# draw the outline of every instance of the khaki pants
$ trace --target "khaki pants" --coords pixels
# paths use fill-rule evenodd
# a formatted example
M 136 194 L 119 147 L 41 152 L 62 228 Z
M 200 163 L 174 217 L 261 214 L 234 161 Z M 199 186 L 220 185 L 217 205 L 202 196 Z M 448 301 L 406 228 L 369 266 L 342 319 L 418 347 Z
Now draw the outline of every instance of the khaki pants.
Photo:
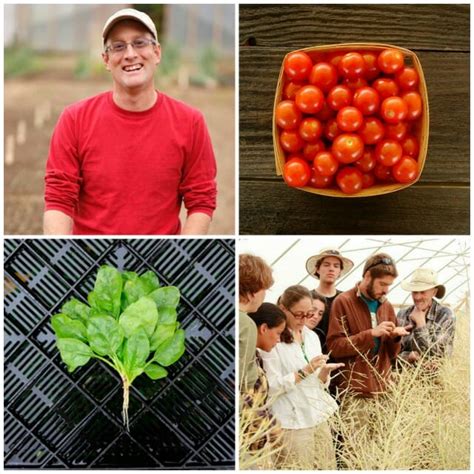
M 311 469 L 332 470 L 336 470 L 336 464 L 335 451 L 330 428 L 328 422 L 323 422 L 315 427 L 305 429 L 283 430 L 282 443 L 283 447 L 278 456 L 276 463 L 280 469 Z

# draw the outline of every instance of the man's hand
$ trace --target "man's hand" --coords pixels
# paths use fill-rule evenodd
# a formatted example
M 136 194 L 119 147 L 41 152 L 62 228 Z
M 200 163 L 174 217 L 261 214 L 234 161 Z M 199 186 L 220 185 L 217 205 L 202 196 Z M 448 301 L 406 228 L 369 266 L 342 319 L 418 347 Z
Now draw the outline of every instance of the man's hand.
M 395 328 L 395 324 L 393 322 L 389 321 L 383 321 L 376 327 L 371 330 L 372 337 L 376 337 L 389 336 Z
M 416 326 L 418 328 L 424 327 L 426 324 L 426 315 L 428 311 L 429 307 L 423 310 L 415 306 L 415 307 L 411 314 L 410 315 L 410 319 Z
M 71 235 L 73 227 L 73 221 L 71 217 L 60 211 L 56 210 L 47 210 L 44 214 L 43 225 L 43 229 L 44 235 Z
M 393 338 L 405 336 L 409 335 L 412 329 L 413 329 L 413 325 L 409 324 L 411 325 L 403 326 L 398 326 L 394 328 L 390 335 L 391 338 Z
M 411 351 L 408 356 L 407 359 L 408 362 L 413 363 L 417 362 L 421 357 L 419 353 L 416 351 Z

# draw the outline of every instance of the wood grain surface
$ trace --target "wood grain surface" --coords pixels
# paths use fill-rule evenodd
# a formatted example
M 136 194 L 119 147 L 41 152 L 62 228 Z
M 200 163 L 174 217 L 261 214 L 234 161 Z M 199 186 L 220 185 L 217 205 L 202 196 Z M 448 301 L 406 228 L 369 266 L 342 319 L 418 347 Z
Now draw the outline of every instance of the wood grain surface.
M 240 234 L 468 234 L 470 213 L 469 202 L 469 60 L 469 5 L 240 5 L 240 33 L 239 88 L 240 136 Z M 362 41 L 391 43 L 413 50 L 420 58 L 428 87 L 430 114 L 430 130 L 428 156 L 421 180 L 408 189 L 388 195 L 370 198 L 338 199 L 318 196 L 287 187 L 275 171 L 272 138 L 272 109 L 278 75 L 284 55 L 291 50 L 314 45 Z

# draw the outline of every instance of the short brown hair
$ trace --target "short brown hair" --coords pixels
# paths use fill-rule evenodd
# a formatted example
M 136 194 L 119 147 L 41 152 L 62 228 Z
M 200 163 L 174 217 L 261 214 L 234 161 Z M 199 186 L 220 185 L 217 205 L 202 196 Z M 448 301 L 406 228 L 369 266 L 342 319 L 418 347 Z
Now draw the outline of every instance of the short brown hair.
M 248 254 L 241 254 L 239 257 L 239 300 L 246 299 L 251 294 L 257 293 L 259 291 L 268 289 L 273 285 L 274 281 L 272 275 L 272 268 L 260 257 Z
M 365 263 L 363 271 L 363 277 L 369 270 L 371 278 L 380 278 L 384 276 L 393 276 L 394 278 L 398 277 L 398 274 L 395 263 L 391 256 L 385 253 L 379 253 L 371 256 Z

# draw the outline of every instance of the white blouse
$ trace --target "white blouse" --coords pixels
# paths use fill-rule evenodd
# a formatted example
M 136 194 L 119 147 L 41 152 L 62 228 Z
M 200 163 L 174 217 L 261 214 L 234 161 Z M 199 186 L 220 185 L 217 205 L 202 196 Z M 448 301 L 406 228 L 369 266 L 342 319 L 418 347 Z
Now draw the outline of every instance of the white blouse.
M 302 331 L 303 345 L 295 341 L 290 344 L 280 342 L 269 352 L 259 350 L 269 384 L 270 401 L 273 414 L 280 422 L 283 429 L 300 429 L 313 427 L 327 420 L 338 408 L 336 401 L 331 396 L 326 389 L 328 385 L 323 383 L 318 377 L 319 369 L 298 383 L 295 382 L 295 373 L 307 365 L 312 358 L 322 354 L 319 338 L 314 332 L 305 327 Z

